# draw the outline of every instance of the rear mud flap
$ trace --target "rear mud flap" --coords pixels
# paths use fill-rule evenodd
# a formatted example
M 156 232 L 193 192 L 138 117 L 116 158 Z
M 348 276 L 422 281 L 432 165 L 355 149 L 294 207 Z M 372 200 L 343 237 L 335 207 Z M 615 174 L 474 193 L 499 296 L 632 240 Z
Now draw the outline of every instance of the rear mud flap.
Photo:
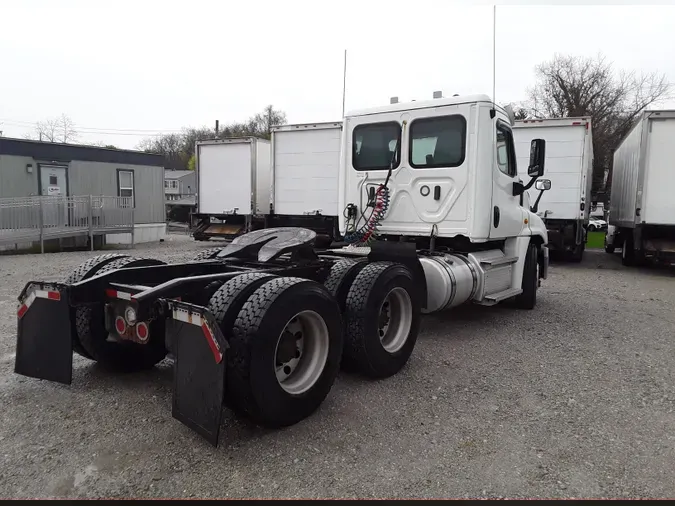
M 72 364 L 71 315 L 66 285 L 50 283 L 31 282 L 25 289 L 23 298 L 20 302 L 17 313 L 18 321 L 15 372 L 25 376 L 53 381 L 65 384 L 72 384 Z
M 212 446 L 217 446 L 220 428 L 225 381 L 225 353 L 227 344 L 211 313 L 204 307 L 177 301 L 169 301 L 170 316 L 167 320 L 167 336 L 171 343 L 174 356 L 174 382 L 172 408 L 172 416 L 205 438 Z

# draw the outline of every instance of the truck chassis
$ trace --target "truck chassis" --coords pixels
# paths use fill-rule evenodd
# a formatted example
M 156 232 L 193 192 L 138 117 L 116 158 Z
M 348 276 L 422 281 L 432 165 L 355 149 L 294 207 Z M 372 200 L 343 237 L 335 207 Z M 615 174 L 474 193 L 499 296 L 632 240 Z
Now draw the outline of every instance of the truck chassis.
M 19 296 L 15 373 L 67 384 L 72 382 L 73 351 L 113 370 L 133 371 L 151 368 L 171 353 L 174 361 L 172 416 L 217 446 L 223 403 L 265 425 L 275 427 L 291 425 L 312 414 L 327 395 L 343 361 L 370 377 L 386 377 L 396 373 L 408 360 L 417 338 L 421 309 L 426 306 L 426 282 L 414 244 L 388 241 L 374 242 L 367 257 L 338 250 L 319 253 L 312 247 L 317 233 L 307 229 L 281 228 L 260 230 L 238 237 L 225 247 L 203 252 L 197 261 L 173 264 L 115 254 L 101 255 L 82 264 L 63 283 L 29 281 Z

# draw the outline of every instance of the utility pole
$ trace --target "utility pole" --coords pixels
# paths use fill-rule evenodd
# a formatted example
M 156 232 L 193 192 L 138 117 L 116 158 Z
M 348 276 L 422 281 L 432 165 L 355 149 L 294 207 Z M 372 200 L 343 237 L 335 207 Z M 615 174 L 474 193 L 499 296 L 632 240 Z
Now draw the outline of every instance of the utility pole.
M 215 120 L 215 131 L 216 137 L 218 136 L 219 132 L 219 120 Z

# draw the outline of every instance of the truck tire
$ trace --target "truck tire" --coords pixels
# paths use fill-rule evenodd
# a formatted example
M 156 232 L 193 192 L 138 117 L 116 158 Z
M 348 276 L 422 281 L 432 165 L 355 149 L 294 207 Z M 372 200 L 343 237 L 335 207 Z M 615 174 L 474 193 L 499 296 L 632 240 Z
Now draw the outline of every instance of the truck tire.
M 609 254 L 613 254 L 615 252 L 615 248 L 614 244 L 610 245 L 608 244 L 607 239 L 607 235 L 605 235 L 604 242 L 604 246 L 605 252 Z
M 340 260 L 333 265 L 329 274 L 324 283 L 324 285 L 337 301 L 343 314 L 346 306 L 347 295 L 356 276 L 367 263 L 365 260 L 358 260 L 347 259 Z
M 286 278 L 276 277 L 262 284 L 245 302 L 234 324 L 228 353 L 232 355 L 228 391 L 229 398 L 235 410 L 246 414 L 262 425 L 274 428 L 292 425 L 311 415 L 327 396 L 339 371 L 343 345 L 342 323 L 339 307 L 333 296 L 319 283 L 299 278 Z
M 533 309 L 536 305 L 537 291 L 539 278 L 538 248 L 536 244 L 529 244 L 525 260 L 521 285 L 523 292 L 514 298 L 515 306 L 520 309 Z
M 80 306 L 75 309 L 75 324 L 77 336 L 81 345 L 91 358 L 106 368 L 118 371 L 132 372 L 151 368 L 165 357 L 167 353 L 165 345 L 165 321 L 161 319 L 156 319 L 149 324 L 149 340 L 146 345 L 127 341 L 113 342 L 108 340 L 108 332 L 105 327 L 105 310 L 103 302 L 94 305 Z M 161 265 L 165 263 L 158 260 L 132 257 L 123 257 L 108 263 L 96 272 L 99 274 L 125 268 L 155 265 Z
M 576 245 L 574 249 L 569 253 L 569 257 L 570 261 L 575 263 L 579 263 L 583 260 L 583 256 L 585 249 L 585 243 L 581 243 L 583 244 Z
M 224 248 L 221 247 L 214 248 L 210 248 L 202 251 L 197 254 L 193 260 L 193 262 L 199 261 L 210 260 L 216 257 L 219 252 Z
M 419 330 L 421 309 L 413 274 L 407 267 L 401 264 L 386 262 L 376 262 L 365 265 L 357 275 L 350 287 L 346 300 L 345 321 L 346 334 L 343 360 L 349 369 L 354 369 L 370 377 L 383 378 L 396 374 L 407 362 L 413 351 Z
M 79 282 L 89 278 L 96 274 L 97 271 L 107 264 L 115 260 L 129 256 L 122 254 L 103 254 L 91 258 L 81 264 L 65 278 L 64 283 L 71 284 Z M 72 348 L 75 353 L 88 359 L 92 358 L 86 350 L 81 345 L 76 332 L 72 333 Z M 71 307 L 71 321 L 76 321 L 76 312 L 75 308 Z
M 635 265 L 635 255 L 634 244 L 632 235 L 628 235 L 624 239 L 622 247 L 622 265 L 627 266 L 631 266 Z
M 261 273 L 246 273 L 226 281 L 213 295 L 208 302 L 208 308 L 213 315 L 224 337 L 229 344 L 232 339 L 233 327 L 240 311 L 250 296 L 264 283 L 272 279 L 274 275 Z M 226 375 L 231 374 L 236 368 L 237 353 L 233 353 L 229 350 L 225 353 L 226 363 Z M 224 402 L 231 407 L 231 396 L 228 391 L 231 381 L 226 376 Z

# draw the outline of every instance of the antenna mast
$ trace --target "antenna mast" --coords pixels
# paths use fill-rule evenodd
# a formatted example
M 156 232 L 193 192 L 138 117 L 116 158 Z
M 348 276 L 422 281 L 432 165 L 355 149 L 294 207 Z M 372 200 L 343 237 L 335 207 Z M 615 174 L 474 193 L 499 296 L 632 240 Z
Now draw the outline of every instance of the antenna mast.
M 344 56 L 343 77 L 343 87 L 342 108 L 342 116 L 344 119 L 345 109 L 346 86 L 346 79 L 347 57 L 347 51 L 345 48 L 344 52 Z
M 493 101 L 493 108 L 496 109 L 496 3 L 493 7 L 493 97 L 492 95 Z

